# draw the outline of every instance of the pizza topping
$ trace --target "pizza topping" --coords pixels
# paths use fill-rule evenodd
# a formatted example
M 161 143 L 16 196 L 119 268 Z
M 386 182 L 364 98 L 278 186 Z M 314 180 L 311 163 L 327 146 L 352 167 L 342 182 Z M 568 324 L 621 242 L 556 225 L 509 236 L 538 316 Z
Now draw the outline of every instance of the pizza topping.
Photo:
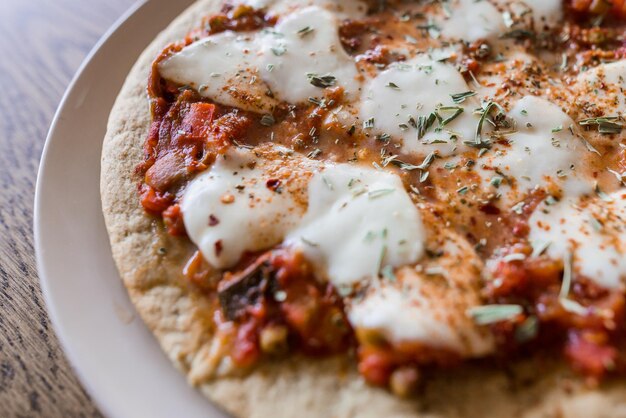
M 617 133 L 621 132 L 621 123 L 626 112 L 626 96 L 623 94 L 626 89 L 626 60 L 622 60 L 611 63 L 602 64 L 579 75 L 577 82 L 581 89 L 580 95 L 578 100 L 590 116 L 603 116 L 606 120 L 597 123 L 599 129 L 604 128 L 605 133 Z
M 373 78 L 363 90 L 360 107 L 360 115 L 363 120 L 376 116 L 375 131 L 388 133 L 395 138 L 402 139 L 404 152 L 423 153 L 437 150 L 440 156 L 449 155 L 457 150 L 459 146 L 463 147 L 463 141 L 473 139 L 480 118 L 472 113 L 479 103 L 475 95 L 462 95 L 470 89 L 463 77 L 453 65 L 431 60 L 425 54 L 407 62 L 393 65 Z M 391 82 L 403 88 L 393 89 L 387 87 Z
M 398 270 L 396 282 L 385 281 L 378 286 L 371 287 L 362 300 L 355 300 L 348 306 L 348 314 L 352 325 L 356 328 L 379 333 L 379 339 L 385 340 L 388 344 L 400 344 L 409 342 L 433 349 L 443 349 L 463 357 L 480 357 L 490 353 L 494 347 L 493 342 L 488 333 L 478 327 L 467 314 L 467 310 L 480 304 L 480 298 L 477 290 L 480 277 L 479 271 L 472 269 L 462 272 L 453 267 L 443 279 L 437 280 L 430 277 L 427 271 L 417 273 L 404 269 Z M 452 254 L 443 254 L 444 259 L 439 262 L 448 266 L 447 262 L 456 256 Z
M 446 229 L 433 224 L 427 224 L 430 230 L 429 255 L 413 268 L 407 267 L 398 269 L 395 274 L 396 279 L 373 284 L 365 291 L 363 297 L 355 297 L 348 301 L 346 307 L 359 344 L 359 370 L 370 384 L 383 386 L 394 385 L 394 375 L 411 366 L 432 365 L 448 366 L 457 364 L 464 358 L 481 357 L 493 353 L 496 347 L 495 342 L 488 330 L 474 322 L 467 313 L 481 304 L 480 287 L 482 264 L 471 247 L 460 237 Z
M 164 78 L 194 88 L 203 96 L 220 103 L 258 112 L 269 112 L 277 106 L 279 100 L 295 103 L 306 102 L 309 97 L 320 97 L 320 89 L 337 85 L 342 86 L 346 95 L 354 94 L 358 87 L 355 63 L 344 51 L 338 36 L 338 19 L 331 13 L 318 7 L 308 7 L 283 17 L 274 28 L 252 33 L 241 33 L 227 32 L 207 37 L 186 47 L 159 63 L 159 71 Z M 309 28 L 307 36 L 301 36 L 302 28 Z
M 545 253 L 551 257 L 558 259 L 562 258 L 571 251 L 574 256 L 574 265 L 577 273 L 583 275 L 603 287 L 613 289 L 623 287 L 626 274 L 626 200 L 620 191 L 608 196 L 610 200 L 593 199 L 582 206 L 577 201 L 565 200 L 553 206 L 540 205 L 529 220 L 530 228 L 529 240 L 551 242 Z
M 518 101 L 507 116 L 517 123 L 504 137 L 506 142 L 495 145 L 494 149 L 483 157 L 481 161 L 485 182 L 491 182 L 494 171 L 501 173 L 508 179 L 515 179 L 516 188 L 510 191 L 501 188 L 500 192 L 512 203 L 519 201 L 527 191 L 535 187 L 556 188 L 559 193 L 576 197 L 591 190 L 591 182 L 584 180 L 590 164 L 584 161 L 595 157 L 584 153 L 585 146 L 578 137 L 575 122 L 557 106 L 543 99 L 532 96 L 525 96 Z
M 399 266 L 417 262 L 423 253 L 424 233 L 420 216 L 398 176 L 372 169 L 344 165 L 330 165 L 312 177 L 308 187 L 309 202 L 307 211 L 299 227 L 288 235 L 286 243 L 300 249 L 335 286 L 350 285 L 366 278 L 377 277 L 385 266 Z
M 269 152 L 279 157 L 274 161 L 255 160 L 251 151 L 234 150 L 215 163 L 211 169 L 200 175 L 189 186 L 181 203 L 186 229 L 192 241 L 196 243 L 210 263 L 217 268 L 228 268 L 236 264 L 244 253 L 267 249 L 285 240 L 285 245 L 297 248 L 311 260 L 322 274 L 336 285 L 351 284 L 362 279 L 378 275 L 384 265 L 396 266 L 417 262 L 423 251 L 423 233 L 419 214 L 397 176 L 372 169 L 359 168 L 348 165 L 321 164 L 289 156 L 289 151 L 280 148 Z M 266 185 L 279 178 L 283 186 L 280 194 L 275 192 Z M 224 194 L 239 196 L 226 206 L 223 198 Z M 218 224 L 207 224 L 206 219 L 212 216 L 221 220 Z M 211 250 L 219 240 L 222 250 L 218 255 Z M 327 231 L 334 231 L 338 236 Z
M 245 368 L 257 361 L 262 352 L 274 355 L 296 348 L 305 353 L 312 355 L 334 354 L 344 352 L 351 342 L 351 329 L 345 317 L 341 301 L 329 285 L 317 282 L 312 277 L 313 271 L 310 265 L 300 254 L 281 250 L 274 250 L 264 254 L 242 271 L 228 274 L 220 284 L 219 296 L 222 309 L 218 313 L 219 325 L 226 323 L 237 324 L 237 334 L 232 342 L 232 351 L 229 356 L 237 366 Z M 224 333 L 232 334 L 232 327 L 225 328 Z M 221 317 L 222 311 L 226 317 Z
M 523 2 L 513 2 L 509 0 L 495 0 L 495 4 L 500 7 L 505 9 L 503 16 L 505 23 L 508 27 L 515 27 L 525 23 L 527 27 L 540 31 L 552 28 L 562 22 L 563 16 L 563 5 L 561 0 L 527 0 Z
M 367 6 L 365 2 L 358 0 L 349 1 L 335 0 L 292 0 L 288 1 L 274 0 L 242 0 L 240 2 L 257 9 L 267 10 L 270 14 L 285 15 L 308 6 L 316 6 L 327 10 L 341 18 L 357 18 L 364 17 L 367 10 Z
M 481 40 L 504 38 L 534 37 L 533 29 L 539 32 L 552 29 L 563 20 L 563 7 L 560 0 L 530 0 L 522 2 L 515 2 L 508 0 L 481 1 L 477 2 L 469 0 L 454 0 L 443 3 L 444 15 L 438 22 L 442 36 L 454 40 L 461 40 L 469 43 Z
M 626 3 L 622 0 L 612 0 L 605 2 L 594 2 L 591 0 L 570 0 L 570 2 L 572 9 L 578 12 L 590 14 L 595 17 L 597 16 L 604 17 L 605 15 L 612 16 L 619 18 L 626 18 Z
M 281 242 L 286 234 L 297 225 L 306 209 L 306 182 L 309 175 L 304 171 L 313 169 L 313 165 L 305 165 L 298 170 L 283 164 L 289 151 L 285 149 L 277 151 L 272 157 L 276 159 L 264 162 L 257 161 L 253 153 L 244 149 L 233 149 L 223 157 L 218 159 L 209 170 L 202 173 L 191 182 L 186 191 L 181 204 L 186 229 L 190 238 L 200 249 L 209 262 L 216 268 L 226 268 L 234 266 L 240 259 L 243 253 L 268 249 Z M 267 187 L 267 182 L 273 179 L 280 179 L 285 184 L 283 193 L 277 193 Z M 205 221 L 212 215 L 221 221 L 217 224 L 211 226 Z M 213 251 L 216 242 L 220 242 L 222 250 L 219 254 Z
M 221 281 L 218 288 L 218 296 L 222 309 L 226 318 L 233 321 L 241 318 L 249 307 L 258 304 L 262 298 L 267 297 L 276 292 L 275 272 L 271 266 L 269 253 L 261 257 L 254 263 L 243 271 L 234 275 L 230 275 Z
M 501 14 L 495 6 L 488 1 L 482 1 L 476 2 L 472 0 L 454 0 L 446 5 L 449 15 L 444 18 L 440 24 L 441 28 L 441 34 L 447 38 L 472 42 L 482 39 L 496 38 L 505 31 L 505 26 Z
M 345 353 L 354 347 L 362 375 L 371 384 L 388 386 L 401 397 L 414 391 L 421 366 L 451 366 L 469 358 L 497 355 L 545 345 L 562 347 L 574 368 L 595 379 L 625 368 L 619 354 L 623 347 L 625 220 L 626 147 L 621 142 L 625 122 L 623 36 L 613 14 L 592 22 L 582 13 L 575 16 L 557 0 L 516 2 L 506 0 L 430 2 L 382 2 L 368 11 L 362 2 L 249 0 L 225 5 L 224 13 L 210 18 L 180 44 L 167 47 L 155 62 L 149 85 L 153 119 L 146 147 L 146 160 L 139 168 L 141 201 L 147 212 L 161 217 L 170 234 L 188 237 L 198 250 L 184 269 L 187 284 L 216 303 L 215 317 L 222 368 L 252 366 L 265 355 L 284 355 L 292 349 L 309 354 Z M 599 6 L 577 1 L 572 9 L 600 13 Z
M 246 37 L 232 32 L 225 32 L 210 36 L 188 46 L 178 53 L 166 59 L 159 64 L 159 72 L 164 77 L 184 85 L 188 85 L 196 89 L 200 95 L 211 98 L 217 102 L 259 112 L 269 112 L 278 104 L 277 100 L 267 94 L 268 88 L 259 76 L 259 69 L 253 66 L 251 62 L 255 53 L 257 46 Z M 208 73 L 205 68 L 212 68 Z

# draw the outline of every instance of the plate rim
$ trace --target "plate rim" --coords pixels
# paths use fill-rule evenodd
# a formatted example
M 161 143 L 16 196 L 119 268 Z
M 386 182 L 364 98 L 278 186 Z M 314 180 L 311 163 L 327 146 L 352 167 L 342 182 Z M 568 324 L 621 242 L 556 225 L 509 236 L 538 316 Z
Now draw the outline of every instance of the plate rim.
M 60 315 L 56 304 L 51 296 L 51 283 L 49 276 L 46 259 L 43 255 L 44 251 L 41 232 L 43 179 L 46 174 L 49 161 L 49 156 L 59 123 L 60 117 L 67 106 L 70 97 L 78 82 L 87 71 L 92 63 L 101 51 L 102 47 L 134 16 L 142 11 L 149 4 L 150 0 L 135 0 L 108 28 L 89 51 L 74 74 L 63 94 L 49 127 L 39 162 L 36 181 L 33 211 L 33 229 L 35 257 L 38 279 L 51 325 L 71 370 L 90 399 L 101 413 L 105 416 L 114 416 L 113 409 L 97 392 L 79 364 L 78 357 L 65 328 L 61 324 Z

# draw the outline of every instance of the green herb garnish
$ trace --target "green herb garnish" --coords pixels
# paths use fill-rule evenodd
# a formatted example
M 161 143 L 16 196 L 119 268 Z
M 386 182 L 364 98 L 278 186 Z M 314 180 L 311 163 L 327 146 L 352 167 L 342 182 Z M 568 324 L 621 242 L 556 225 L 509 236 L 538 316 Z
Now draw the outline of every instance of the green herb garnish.
M 620 133 L 625 125 L 616 122 L 622 121 L 622 118 L 618 116 L 604 116 L 606 117 L 601 117 L 584 119 L 578 122 L 580 126 L 596 126 L 599 133 L 604 134 L 613 134 Z
M 309 81 L 313 86 L 321 88 L 325 88 L 330 87 L 335 85 L 337 81 L 335 77 L 331 75 L 319 75 L 312 73 L 307 73 L 307 77 Z
M 307 26 L 297 31 L 297 34 L 301 37 L 303 37 L 309 34 L 314 31 L 314 28 L 310 27 L 311 26 Z
M 273 116 L 269 114 L 264 114 L 266 115 L 263 115 L 260 121 L 261 124 L 265 126 L 271 126 L 275 124 L 275 120 Z
M 380 189 L 368 192 L 368 198 L 371 199 L 375 199 L 389 194 L 395 191 L 395 189 L 391 188 L 393 189 Z
M 450 95 L 454 103 L 458 104 L 462 103 L 468 98 L 476 95 L 477 93 L 474 91 L 467 91 L 462 93 L 452 94 Z
M 523 309 L 520 305 L 508 304 L 498 304 L 494 305 L 486 305 L 474 307 L 467 310 L 466 314 L 472 318 L 477 325 L 487 325 L 515 318 L 517 316 L 523 313 Z

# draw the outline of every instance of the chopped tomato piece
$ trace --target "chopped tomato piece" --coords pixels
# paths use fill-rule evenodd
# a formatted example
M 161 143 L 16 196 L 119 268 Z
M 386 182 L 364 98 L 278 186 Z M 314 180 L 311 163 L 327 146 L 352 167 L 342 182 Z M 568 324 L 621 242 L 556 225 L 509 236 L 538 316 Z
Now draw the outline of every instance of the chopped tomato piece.
M 278 284 L 285 292 L 285 299 L 280 306 L 285 321 L 298 337 L 304 351 L 313 354 L 337 353 L 343 351 L 348 343 L 351 330 L 342 308 L 342 303 L 330 286 L 321 285 L 316 279 L 309 264 L 300 253 L 294 254 L 281 253 L 273 262 L 277 269 L 276 280 Z
M 150 213 L 156 215 L 160 215 L 163 211 L 169 207 L 174 197 L 166 193 L 157 192 L 155 189 L 147 185 L 143 185 L 141 188 L 141 203 L 145 210 Z
M 215 105 L 201 102 L 191 104 L 189 110 L 184 117 L 181 125 L 181 129 L 190 135 L 194 137 L 207 138 L 211 131 L 211 125 L 215 113 L 216 107 Z
M 183 220 L 181 209 L 179 204 L 174 204 L 176 205 L 169 206 L 162 214 L 164 222 L 169 234 L 175 236 L 184 236 L 186 232 Z
M 588 331 L 580 332 L 572 331 L 569 334 L 565 352 L 571 363 L 574 369 L 596 380 L 600 380 L 606 373 L 615 368 L 618 355 L 617 349 L 607 344 L 607 337 L 605 333 Z
M 378 350 L 374 351 L 361 350 L 359 353 L 360 361 L 358 367 L 359 372 L 362 374 L 367 382 L 373 385 L 380 386 L 387 386 L 395 365 L 392 357 L 387 352 Z
M 612 12 L 616 15 L 622 18 L 626 18 L 626 1 L 624 0 L 613 0 L 612 3 L 613 3 L 613 7 Z
M 255 321 L 251 321 L 241 325 L 238 330 L 235 343 L 232 352 L 231 356 L 233 360 L 238 366 L 243 368 L 248 367 L 257 362 L 261 354 L 259 343 L 258 330 L 258 323 Z
M 186 178 L 187 172 L 185 164 L 184 156 L 177 152 L 170 152 L 155 161 L 155 162 L 147 171 L 145 177 L 145 183 L 159 191 L 164 192 L 177 185 Z

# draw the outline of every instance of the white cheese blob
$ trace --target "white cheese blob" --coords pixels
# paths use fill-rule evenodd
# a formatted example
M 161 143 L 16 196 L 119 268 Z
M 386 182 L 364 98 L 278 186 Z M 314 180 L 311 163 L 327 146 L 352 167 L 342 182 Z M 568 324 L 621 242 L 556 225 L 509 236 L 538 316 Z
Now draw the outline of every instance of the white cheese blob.
M 357 73 L 354 61 L 343 49 L 338 34 L 338 19 L 333 13 L 318 7 L 308 7 L 283 17 L 274 28 L 251 33 L 240 34 L 225 32 L 202 39 L 184 48 L 159 64 L 159 72 L 166 79 L 193 87 L 203 96 L 223 104 L 237 106 L 247 110 L 269 112 L 279 100 L 298 103 L 322 94 L 322 89 L 311 83 L 311 76 L 331 76 L 329 84 L 343 86 L 348 96 L 358 90 Z
M 369 120 L 375 132 L 384 133 L 403 140 L 403 151 L 409 153 L 422 153 L 438 150 L 442 156 L 449 155 L 466 139 L 473 139 L 479 118 L 473 114 L 474 109 L 480 105 L 476 97 L 470 97 L 460 104 L 454 104 L 451 95 L 467 92 L 471 90 L 458 70 L 452 65 L 431 60 L 423 54 L 405 63 L 392 65 L 369 82 L 362 93 L 360 107 L 360 116 L 366 126 Z M 427 117 L 442 106 L 462 107 L 464 111 L 440 130 L 435 129 L 440 123 L 436 123 L 418 140 L 418 131 L 415 126 L 420 117 Z M 453 115 L 456 109 L 438 110 L 439 115 L 444 119 Z
M 228 268 L 237 263 L 245 252 L 258 251 L 271 248 L 285 240 L 285 245 L 301 249 L 324 276 L 336 285 L 349 284 L 378 275 L 380 268 L 387 265 L 397 266 L 416 262 L 423 253 L 424 234 L 420 216 L 398 176 L 370 168 L 361 168 L 347 164 L 325 164 L 294 156 L 288 161 L 256 158 L 252 151 L 240 149 L 232 151 L 191 182 L 184 194 L 181 205 L 185 226 L 189 236 L 210 264 L 217 268 Z M 279 180 L 278 189 L 268 186 L 268 180 Z
M 269 88 L 259 77 L 257 61 L 259 61 L 257 41 L 249 35 L 243 35 L 232 32 L 225 32 L 205 38 L 188 46 L 159 64 L 159 71 L 162 77 L 175 82 L 188 85 L 195 89 L 203 96 L 211 99 L 219 103 L 257 112 L 270 112 L 279 102 L 267 94 Z
M 480 1 L 470 0 L 453 0 L 448 6 L 449 16 L 438 22 L 441 28 L 441 34 L 445 37 L 451 39 L 472 42 L 482 39 L 486 40 L 496 38 L 505 31 L 504 21 L 501 14 L 494 5 L 485 0 Z
M 602 200 L 596 200 L 582 206 L 573 200 L 565 200 L 553 205 L 540 204 L 529 220 L 530 230 L 529 238 L 530 242 L 549 243 L 546 254 L 554 259 L 562 259 L 570 252 L 573 256 L 573 264 L 576 272 L 585 276 L 602 287 L 614 289 L 623 287 L 626 279 L 626 192 L 622 190 L 609 195 Z
M 336 79 L 336 84 L 344 87 L 345 91 L 350 95 L 358 91 L 357 72 L 354 61 L 343 49 L 338 34 L 338 18 L 332 13 L 317 7 L 310 7 L 295 12 L 282 19 L 276 26 L 274 32 L 266 37 L 261 49 L 261 57 L 260 70 L 263 78 L 280 99 L 294 103 L 306 101 L 310 97 L 320 96 L 322 90 L 312 84 L 308 75 L 313 74 L 320 76 L 330 75 Z
M 298 184 L 294 184 L 292 189 L 278 193 L 267 186 L 267 181 L 271 179 L 281 179 L 284 184 L 291 174 L 288 167 L 274 167 L 274 172 L 268 172 L 269 167 L 256 160 L 252 152 L 243 149 L 230 151 L 225 157 L 218 159 L 211 168 L 197 176 L 190 184 L 185 192 L 181 205 L 185 227 L 190 238 L 198 247 L 207 261 L 216 268 L 230 268 L 239 261 L 244 252 L 264 250 L 280 243 L 288 231 L 297 225 L 306 208 L 297 200 Z
M 430 347 L 446 349 L 467 357 L 478 357 L 489 354 L 493 349 L 493 341 L 485 335 L 477 332 L 475 327 L 465 317 L 465 311 L 454 312 L 454 307 L 437 299 L 433 300 L 428 293 L 423 292 L 421 288 L 426 280 L 433 280 L 415 275 L 411 281 L 410 294 L 397 287 L 389 285 L 383 285 L 361 302 L 353 305 L 349 312 L 349 319 L 353 326 L 368 329 L 375 329 L 383 332 L 389 340 L 396 343 L 409 342 L 418 342 Z M 451 316 L 455 316 L 457 321 L 451 320 Z
M 352 325 L 360 329 L 378 330 L 390 341 L 397 343 L 409 342 L 449 350 L 467 357 L 476 357 L 488 354 L 494 349 L 493 338 L 489 333 L 477 326 L 467 314 L 468 309 L 482 304 L 479 294 L 480 272 L 482 264 L 469 244 L 460 237 L 441 230 L 435 237 L 431 236 L 429 242 L 440 240 L 442 235 L 446 237 L 446 243 L 437 247 L 443 254 L 436 260 L 418 270 L 408 267 L 397 270 L 393 281 L 383 280 L 372 285 L 363 298 L 356 298 L 348 304 L 348 315 Z
M 542 30 L 545 26 L 552 27 L 562 23 L 564 7 L 561 0 L 526 0 L 522 3 L 530 9 L 534 25 L 536 30 Z
M 533 96 L 525 96 L 518 101 L 508 115 L 516 124 L 516 132 L 506 136 L 509 145 L 497 145 L 479 161 L 484 170 L 483 174 L 490 178 L 498 171 L 517 180 L 517 193 L 523 193 L 537 186 L 555 185 L 563 191 L 575 196 L 590 190 L 590 186 L 582 179 L 585 169 L 584 158 L 590 155 L 580 138 L 573 134 L 570 128 L 577 129 L 573 120 L 556 105 L 551 103 L 545 99 Z
M 357 0 L 346 1 L 340 0 L 245 0 L 240 3 L 245 4 L 257 9 L 264 9 L 273 14 L 282 15 L 309 6 L 318 6 L 333 12 L 341 18 L 351 18 L 353 19 L 365 16 L 367 10 L 367 6 L 363 1 Z
M 506 0 L 493 0 L 495 4 L 503 9 L 516 19 L 523 19 L 527 17 L 532 18 L 533 26 L 535 30 L 540 31 L 557 25 L 562 22 L 564 8 L 561 0 L 526 0 L 522 1 Z
M 423 295 L 420 291 L 421 282 L 417 281 L 412 288 L 412 295 L 410 299 L 403 295 L 401 289 L 387 285 L 381 286 L 361 303 L 356 304 L 350 311 L 349 316 L 351 323 L 361 328 L 383 330 L 391 341 L 428 341 L 430 345 L 437 347 L 448 347 L 452 346 L 457 350 L 461 350 L 462 348 L 455 330 L 433 315 L 433 310 L 438 309 L 437 305 L 433 306 L 427 295 Z M 447 306 L 438 307 L 445 311 Z
M 388 265 L 397 266 L 414 263 L 421 257 L 424 249 L 424 231 L 420 215 L 397 175 L 373 169 L 342 164 L 328 166 L 311 179 L 308 190 L 309 202 L 308 210 L 299 228 L 288 235 L 287 243 L 299 248 L 326 276 L 335 286 L 349 285 L 366 278 L 377 277 L 381 268 Z
M 589 106 L 597 107 L 604 116 L 626 116 L 626 61 L 625 59 L 616 62 L 600 65 L 580 74 L 578 77 L 577 85 L 580 90 L 580 101 L 585 103 Z

